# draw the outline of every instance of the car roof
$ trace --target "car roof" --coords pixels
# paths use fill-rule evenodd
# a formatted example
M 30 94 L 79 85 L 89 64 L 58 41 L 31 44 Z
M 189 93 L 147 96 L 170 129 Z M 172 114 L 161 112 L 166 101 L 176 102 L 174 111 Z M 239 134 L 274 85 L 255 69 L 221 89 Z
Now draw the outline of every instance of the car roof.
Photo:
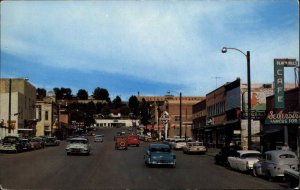
M 296 155 L 294 152 L 285 150 L 270 150 L 272 151 L 268 151 L 264 153 L 275 155 L 276 157 L 276 155 L 289 154 Z
M 149 147 L 152 148 L 157 148 L 155 147 L 164 148 L 170 148 L 170 146 L 166 144 L 150 144 Z
M 262 154 L 258 151 L 254 150 L 240 150 L 236 151 L 239 152 L 241 154 L 253 153 L 257 153 Z
M 85 141 L 89 141 L 85 138 L 80 137 L 77 137 L 69 139 L 72 141 L 75 140 L 75 141 L 77 140 L 80 141 L 78 140 Z

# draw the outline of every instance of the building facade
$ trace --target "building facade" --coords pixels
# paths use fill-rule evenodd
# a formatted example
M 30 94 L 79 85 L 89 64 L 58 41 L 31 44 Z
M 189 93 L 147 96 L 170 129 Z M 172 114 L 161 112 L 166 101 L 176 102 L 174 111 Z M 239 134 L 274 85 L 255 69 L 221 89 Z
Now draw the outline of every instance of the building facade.
M 40 100 L 36 102 L 36 117 L 38 120 L 36 128 L 36 136 L 53 136 L 58 127 L 58 112 L 57 107 L 55 103 L 52 99 L 48 99 L 47 97 L 43 99 L 45 100 Z
M 35 136 L 36 126 L 35 108 L 36 98 L 36 89 L 33 85 L 28 82 L 28 79 L 17 78 L 15 79 L 8 79 L 2 78 L 0 81 L 0 92 L 1 96 L 0 97 L 0 121 L 1 119 L 0 136 L 2 138 L 7 135 L 24 136 Z M 9 127 L 9 123 L 11 124 Z

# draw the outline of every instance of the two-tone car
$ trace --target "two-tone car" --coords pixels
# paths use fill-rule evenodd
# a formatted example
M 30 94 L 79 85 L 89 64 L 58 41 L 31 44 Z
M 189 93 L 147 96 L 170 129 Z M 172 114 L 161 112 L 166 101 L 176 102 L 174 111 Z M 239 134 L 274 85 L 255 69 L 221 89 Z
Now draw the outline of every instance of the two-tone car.
M 89 155 L 91 150 L 91 148 L 88 139 L 79 137 L 75 138 L 70 139 L 70 144 L 67 145 L 65 149 L 67 153 L 67 155 L 74 154 L 82 154 Z
M 45 146 L 58 146 L 60 143 L 60 141 L 55 137 L 46 137 L 45 140 Z
M 183 153 L 188 154 L 205 154 L 207 151 L 207 149 L 203 142 L 187 142 L 185 146 L 182 147 Z
M 162 165 L 166 165 L 174 167 L 176 166 L 176 156 L 172 151 L 170 146 L 165 144 L 150 144 L 148 147 L 148 148 L 145 155 L 144 156 L 144 162 L 147 166 Z
M 0 152 L 13 152 L 17 153 L 18 152 L 22 152 L 24 148 L 25 145 L 20 137 L 14 136 L 7 136 L 5 137 L 4 137 L 1 144 L 0 145 Z
M 229 167 L 231 167 L 233 169 L 245 172 L 247 171 L 251 171 L 253 168 L 254 163 L 258 162 L 261 157 L 261 153 L 259 151 L 253 150 L 238 150 L 234 156 L 229 156 L 228 159 Z
M 264 153 L 261 160 L 253 165 L 253 175 L 256 176 L 263 176 L 267 177 L 270 181 L 277 177 L 284 177 L 284 171 L 289 168 L 295 170 L 299 169 L 298 168 L 299 160 L 297 156 L 294 152 L 290 151 L 280 150 L 272 150 Z

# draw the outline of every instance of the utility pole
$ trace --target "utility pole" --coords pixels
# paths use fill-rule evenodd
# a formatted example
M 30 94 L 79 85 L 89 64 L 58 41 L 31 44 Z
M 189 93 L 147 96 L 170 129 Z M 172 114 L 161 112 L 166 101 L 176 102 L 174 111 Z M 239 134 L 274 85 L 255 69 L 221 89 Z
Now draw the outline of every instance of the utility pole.
M 12 89 L 11 91 L 12 85 L 12 79 L 9 79 L 9 101 L 8 116 L 8 132 L 10 135 L 11 131 L 11 95 L 12 91 L 11 93 Z

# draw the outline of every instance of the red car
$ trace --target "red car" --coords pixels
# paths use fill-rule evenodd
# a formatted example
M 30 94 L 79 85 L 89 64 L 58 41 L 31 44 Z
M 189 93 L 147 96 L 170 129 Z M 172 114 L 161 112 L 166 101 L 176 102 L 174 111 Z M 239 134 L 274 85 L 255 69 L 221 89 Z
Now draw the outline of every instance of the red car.
M 139 136 L 137 135 L 130 135 L 128 136 L 127 137 L 127 143 L 128 145 L 132 145 L 139 146 L 140 145 Z

